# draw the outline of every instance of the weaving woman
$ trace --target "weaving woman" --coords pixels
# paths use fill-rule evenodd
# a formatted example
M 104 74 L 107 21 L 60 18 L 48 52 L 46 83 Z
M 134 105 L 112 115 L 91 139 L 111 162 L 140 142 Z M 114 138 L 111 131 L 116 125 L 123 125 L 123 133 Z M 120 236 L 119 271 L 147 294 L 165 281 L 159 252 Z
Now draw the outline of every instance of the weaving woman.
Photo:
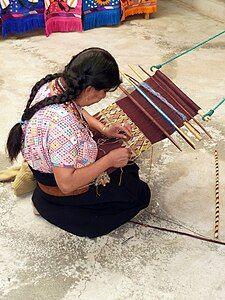
M 33 88 L 20 122 L 15 125 L 11 130 L 8 138 L 7 147 L 10 159 L 14 160 L 21 151 L 25 159 L 28 163 L 38 183 L 32 197 L 33 204 L 42 217 L 51 223 L 67 231 L 80 236 L 96 237 L 109 233 L 135 216 L 139 211 L 148 206 L 150 199 L 150 191 L 148 185 L 139 179 L 138 172 L 138 166 L 134 163 L 128 164 L 130 152 L 124 148 L 119 148 L 111 151 L 101 158 L 97 160 L 97 145 L 93 138 L 92 132 L 100 132 L 107 137 L 128 138 L 131 134 L 129 125 L 116 124 L 105 126 L 82 108 L 98 102 L 104 98 L 107 92 L 116 89 L 121 82 L 117 63 L 107 51 L 99 48 L 89 48 L 74 56 L 63 72 L 52 75 L 48 75 L 35 84 Z M 97 193 L 93 182 L 109 168 L 118 168 L 110 174 L 110 182 L 104 186 L 100 186 Z M 122 178 L 120 167 L 123 168 Z

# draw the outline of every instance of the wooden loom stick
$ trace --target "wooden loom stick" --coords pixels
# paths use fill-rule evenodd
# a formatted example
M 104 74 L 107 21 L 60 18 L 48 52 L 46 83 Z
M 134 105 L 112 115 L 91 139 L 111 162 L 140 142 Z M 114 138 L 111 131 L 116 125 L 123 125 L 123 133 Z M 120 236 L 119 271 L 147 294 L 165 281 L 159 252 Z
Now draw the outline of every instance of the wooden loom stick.
M 128 79 L 136 89 L 145 99 L 150 105 L 154 107 L 154 108 L 169 124 L 173 126 L 173 127 L 183 138 L 193 149 L 195 149 L 195 145 L 194 144 L 188 136 L 172 121 L 157 105 L 139 88 L 131 78 Z M 124 75 L 129 77 L 129 75 L 126 74 Z
M 199 131 L 192 125 L 188 122 L 187 117 L 179 112 L 178 109 L 176 112 L 176 108 L 171 104 L 169 105 L 173 106 L 171 108 L 168 104 L 163 101 L 166 105 L 172 109 L 182 120 L 183 121 L 183 125 L 194 135 L 196 139 L 200 141 L 202 138 Z M 140 80 L 144 81 L 144 79 L 140 74 L 140 73 L 135 70 L 131 65 L 128 65 L 131 69 L 140 79 Z M 137 81 L 141 86 L 143 84 Z M 149 85 L 148 83 L 149 87 L 152 87 Z M 142 87 L 146 88 L 145 86 Z M 167 101 L 169 100 L 164 99 Z M 163 100 L 161 99 L 160 99 L 161 101 Z M 185 116 L 185 120 L 184 118 Z
M 144 82 L 140 82 L 135 79 L 129 75 L 130 78 L 134 80 L 137 84 L 142 86 L 145 89 L 158 98 L 170 108 L 171 108 L 171 110 L 179 116 L 183 122 L 183 125 L 194 135 L 197 140 L 201 140 L 202 138 L 199 132 L 187 121 L 187 117 L 182 113 L 175 108 L 171 103 L 169 103 L 167 99 L 166 99 L 157 92 L 147 83 L 143 81 Z M 157 95 L 158 93 L 162 98 L 162 99 Z M 136 74 L 136 72 L 132 67 L 132 69 Z M 142 80 L 143 80 L 143 78 L 139 76 Z
M 211 138 L 213 137 L 210 134 L 204 127 L 197 119 L 196 117 L 192 117 L 190 113 L 178 102 L 175 98 L 171 96 L 173 99 L 177 104 L 178 106 L 179 104 L 179 107 L 183 109 L 186 114 L 191 118 L 192 118 L 195 123 L 198 124 L 199 127 Z M 139 65 L 138 65 L 141 70 L 147 75 L 150 77 L 152 77 L 154 79 L 148 72 Z
M 126 95 L 141 111 L 155 124 L 157 128 L 159 128 L 168 139 L 181 151 L 183 151 L 177 143 L 163 127 L 146 111 L 145 110 L 135 99 L 135 98 L 128 93 L 127 90 L 120 85 L 119 87 Z
M 216 199 L 215 206 L 215 224 L 214 233 L 214 237 L 218 239 L 219 235 L 219 221 L 220 209 L 219 192 L 219 167 L 218 156 L 218 152 L 216 149 L 214 153 L 215 161 L 215 201 Z

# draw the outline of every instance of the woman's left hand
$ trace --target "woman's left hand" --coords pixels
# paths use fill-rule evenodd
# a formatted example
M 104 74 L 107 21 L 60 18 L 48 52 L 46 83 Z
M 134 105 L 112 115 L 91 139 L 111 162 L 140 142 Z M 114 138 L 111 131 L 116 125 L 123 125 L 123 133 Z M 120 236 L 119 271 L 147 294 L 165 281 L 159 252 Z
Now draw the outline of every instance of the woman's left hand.
M 120 138 L 128 140 L 129 139 L 132 137 L 131 126 L 126 122 L 125 122 L 121 124 L 113 124 L 105 128 L 101 133 L 108 137 Z

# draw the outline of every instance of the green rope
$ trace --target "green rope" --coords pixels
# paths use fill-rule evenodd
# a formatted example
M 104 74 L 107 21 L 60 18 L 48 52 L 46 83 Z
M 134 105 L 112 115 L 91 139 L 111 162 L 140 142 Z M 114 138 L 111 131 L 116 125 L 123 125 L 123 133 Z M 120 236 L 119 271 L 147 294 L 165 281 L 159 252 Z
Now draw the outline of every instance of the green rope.
M 225 102 L 225 98 L 223 98 L 215 107 L 210 110 L 205 114 L 202 116 L 202 120 L 204 121 L 207 120 L 207 117 L 211 117 L 216 109 Z
M 209 41 L 225 33 L 225 30 L 221 32 L 215 35 L 214 35 L 203 41 L 184 51 L 179 54 L 176 55 L 165 62 L 161 64 L 151 66 L 150 70 L 153 71 L 153 68 L 159 69 L 165 65 L 178 58 L 189 52 L 190 52 L 195 49 L 203 45 L 204 44 L 208 43 Z

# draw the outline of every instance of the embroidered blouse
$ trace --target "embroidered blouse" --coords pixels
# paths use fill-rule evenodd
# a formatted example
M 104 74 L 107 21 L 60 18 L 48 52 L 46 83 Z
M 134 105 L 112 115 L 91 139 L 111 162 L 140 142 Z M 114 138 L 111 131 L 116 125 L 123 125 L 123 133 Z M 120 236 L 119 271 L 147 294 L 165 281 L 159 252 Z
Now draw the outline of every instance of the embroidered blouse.
M 69 104 L 54 104 L 43 108 L 36 112 L 33 117 L 22 126 L 23 132 L 23 142 L 21 151 L 24 158 L 33 169 L 47 173 L 52 173 L 52 167 L 55 166 L 80 168 L 88 165 L 94 162 L 97 156 L 97 143 L 92 139 L 92 134 L 87 125 L 84 124 L 74 112 L 74 105 L 82 119 L 82 109 L 74 102 Z M 50 91 L 48 83 L 40 88 L 36 95 L 32 105 L 50 96 Z

